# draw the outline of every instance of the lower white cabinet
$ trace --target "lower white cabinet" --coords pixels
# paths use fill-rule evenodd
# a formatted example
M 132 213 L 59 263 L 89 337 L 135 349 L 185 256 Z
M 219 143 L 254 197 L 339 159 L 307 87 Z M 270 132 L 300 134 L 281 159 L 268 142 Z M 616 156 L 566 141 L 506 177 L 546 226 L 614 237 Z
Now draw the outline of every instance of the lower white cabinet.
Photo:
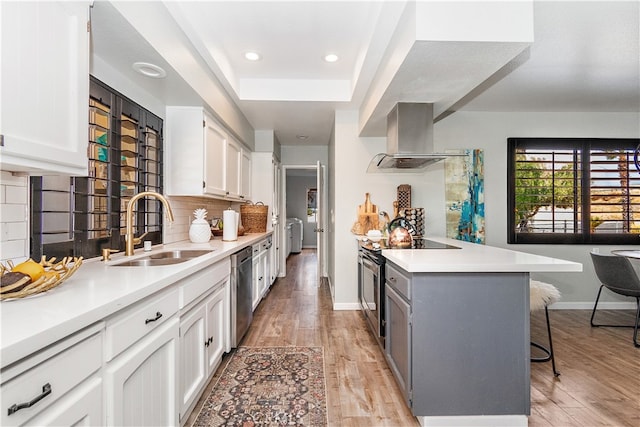
M 72 392 L 65 396 L 53 405 L 31 420 L 27 424 L 35 426 L 96 426 L 103 425 L 103 411 L 102 378 L 96 375 L 75 388 Z
M 105 370 L 106 416 L 106 424 L 113 426 L 165 426 L 178 424 L 177 399 L 176 387 L 179 334 L 179 320 L 175 315 L 133 345 L 108 364 Z
M 102 363 L 102 337 L 97 327 L 92 330 L 80 332 L 56 344 L 33 355 L 14 366 L 3 370 L 0 391 L 2 406 L 0 425 L 5 426 L 36 425 L 74 425 L 80 421 L 96 425 L 103 424 L 102 415 L 102 380 L 99 373 Z
M 263 248 L 263 241 L 253 245 L 252 263 L 253 275 L 252 305 L 254 311 L 262 299 L 268 280 L 265 277 L 265 265 L 264 261 L 266 257 L 266 253 Z
M 221 362 L 223 354 L 229 350 L 229 320 L 230 316 L 229 291 L 229 281 L 227 277 L 215 286 L 213 291 L 182 316 L 180 320 L 180 405 L 179 409 L 181 424 L 187 418 L 191 409 L 199 397 L 201 392 Z

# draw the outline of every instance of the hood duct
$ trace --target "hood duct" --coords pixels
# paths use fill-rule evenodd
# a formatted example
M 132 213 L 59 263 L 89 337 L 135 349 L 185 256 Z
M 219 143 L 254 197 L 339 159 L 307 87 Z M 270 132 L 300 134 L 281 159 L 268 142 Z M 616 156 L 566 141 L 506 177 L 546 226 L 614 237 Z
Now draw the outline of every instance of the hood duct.
M 401 172 L 410 173 L 420 173 L 427 166 L 453 156 L 461 156 L 465 154 L 433 153 L 433 104 L 425 103 L 397 103 L 387 117 L 387 152 L 377 154 L 371 161 L 367 169 L 367 173 L 378 173 L 382 172 L 395 173 Z

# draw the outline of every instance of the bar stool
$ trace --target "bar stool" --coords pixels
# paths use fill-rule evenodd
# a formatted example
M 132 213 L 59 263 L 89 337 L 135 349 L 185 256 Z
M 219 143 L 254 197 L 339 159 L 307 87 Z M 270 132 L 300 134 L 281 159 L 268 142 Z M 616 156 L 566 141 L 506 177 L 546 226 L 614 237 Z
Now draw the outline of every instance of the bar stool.
M 540 344 L 534 342 L 530 342 L 531 346 L 538 348 L 544 352 L 546 356 L 531 358 L 531 362 L 546 362 L 551 360 L 554 376 L 559 376 L 560 374 L 556 369 L 553 350 L 551 331 L 548 310 L 548 306 L 559 300 L 561 295 L 557 288 L 551 284 L 534 280 L 530 280 L 530 312 L 544 308 L 547 326 L 549 345 L 549 349 Z

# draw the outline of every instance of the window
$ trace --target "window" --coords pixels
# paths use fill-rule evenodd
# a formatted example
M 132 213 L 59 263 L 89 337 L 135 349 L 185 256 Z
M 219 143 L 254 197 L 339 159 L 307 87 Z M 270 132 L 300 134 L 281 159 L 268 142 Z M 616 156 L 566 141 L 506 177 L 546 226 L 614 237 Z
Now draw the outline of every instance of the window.
M 99 256 L 102 248 L 124 248 L 125 220 L 126 206 L 132 196 L 142 191 L 162 192 L 162 120 L 92 77 L 91 79 L 89 107 L 88 151 L 89 177 L 32 177 L 31 182 L 32 214 L 32 234 L 31 257 L 38 260 L 43 253 L 49 257 L 80 256 L 87 258 Z M 136 236 L 148 231 L 145 239 L 157 243 L 162 243 L 162 204 L 156 199 L 143 199 L 138 202 L 134 219 L 134 229 Z
M 640 139 L 508 138 L 508 243 L 609 244 L 640 244 L 640 174 L 634 162 L 634 154 L 640 143 Z

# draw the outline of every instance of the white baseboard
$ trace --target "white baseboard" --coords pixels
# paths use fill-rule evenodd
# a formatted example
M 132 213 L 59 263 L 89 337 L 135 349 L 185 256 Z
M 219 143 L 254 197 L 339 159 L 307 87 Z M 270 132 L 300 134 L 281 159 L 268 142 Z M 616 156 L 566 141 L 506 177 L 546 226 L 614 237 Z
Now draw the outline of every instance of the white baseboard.
M 347 310 L 360 310 L 361 308 L 360 304 L 356 302 L 357 303 L 335 303 L 334 301 L 333 305 L 333 309 L 334 311 Z
M 524 427 L 528 426 L 528 417 L 525 415 L 495 415 L 493 416 L 419 416 L 417 418 L 421 426 L 426 427 Z
M 583 310 L 585 309 L 592 310 L 595 301 L 591 302 L 557 302 L 549 306 L 550 310 L 558 309 L 567 310 Z M 637 308 L 635 302 L 630 301 L 628 302 L 606 302 L 600 301 L 598 304 L 598 310 L 602 309 L 611 310 L 634 310 Z

